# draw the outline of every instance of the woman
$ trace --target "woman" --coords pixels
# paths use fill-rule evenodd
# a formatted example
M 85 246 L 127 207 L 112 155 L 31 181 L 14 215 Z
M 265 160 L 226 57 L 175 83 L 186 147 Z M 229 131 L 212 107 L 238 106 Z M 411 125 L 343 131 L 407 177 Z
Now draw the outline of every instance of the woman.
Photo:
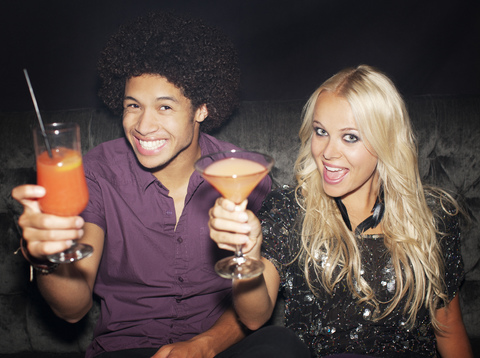
M 279 289 L 283 292 L 286 302 L 285 316 L 287 328 L 293 330 L 317 357 L 330 354 L 353 353 L 379 357 L 436 357 L 436 349 L 443 357 L 473 357 L 461 316 L 458 293 L 464 274 L 460 250 L 459 226 L 456 217 L 459 208 L 451 197 L 439 189 L 422 187 L 418 169 L 417 153 L 409 117 L 402 99 L 392 82 L 383 74 L 367 65 L 352 69 L 346 69 L 329 79 L 314 92 L 304 108 L 300 152 L 295 165 L 296 188 L 284 187 L 271 193 L 259 214 L 260 221 L 249 211 L 238 211 L 230 201 L 219 199 L 210 213 L 211 238 L 222 248 L 233 250 L 234 244 L 244 244 L 244 252 L 263 261 L 266 267 L 262 277 L 234 282 L 235 304 L 239 317 L 246 326 L 254 330 L 262 326 L 272 314 Z

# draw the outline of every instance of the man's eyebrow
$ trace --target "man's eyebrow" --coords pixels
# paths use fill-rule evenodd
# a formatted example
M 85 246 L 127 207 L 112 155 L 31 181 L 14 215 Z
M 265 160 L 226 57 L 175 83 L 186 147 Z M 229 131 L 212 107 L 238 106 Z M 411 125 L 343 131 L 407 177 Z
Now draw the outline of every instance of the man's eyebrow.
M 169 96 L 161 96 L 156 98 L 156 101 L 167 100 L 177 103 L 179 102 L 177 98 Z M 138 100 L 134 97 L 130 96 L 126 96 L 125 95 L 124 100 L 132 100 L 138 102 Z
M 177 98 L 176 97 L 166 96 L 159 96 L 161 97 L 157 97 L 156 100 L 157 101 L 163 100 L 167 100 L 172 101 L 177 103 L 179 102 Z

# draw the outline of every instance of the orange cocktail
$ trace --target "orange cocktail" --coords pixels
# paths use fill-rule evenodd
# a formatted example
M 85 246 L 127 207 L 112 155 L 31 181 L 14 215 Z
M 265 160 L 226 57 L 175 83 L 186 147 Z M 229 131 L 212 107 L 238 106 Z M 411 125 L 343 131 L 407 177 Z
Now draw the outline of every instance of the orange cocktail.
M 37 157 L 37 184 L 46 188 L 46 195 L 38 201 L 43 212 L 63 216 L 71 216 L 80 214 L 85 208 L 88 202 L 88 191 L 84 173 L 81 154 L 74 150 L 60 147 L 53 150 L 51 159 L 46 150 Z
M 53 123 L 34 130 L 34 142 L 37 170 L 37 183 L 46 189 L 46 195 L 38 200 L 42 212 L 59 216 L 77 216 L 87 207 L 89 196 L 82 162 L 80 139 L 80 129 L 77 123 Z M 92 246 L 74 241 L 70 248 L 61 252 L 47 256 L 50 261 L 57 263 L 73 262 L 92 255 L 93 250 Z
M 268 173 L 273 166 L 274 160 L 270 156 L 257 152 L 237 150 L 219 152 L 205 155 L 195 162 L 195 168 L 213 187 L 221 193 L 223 197 L 232 201 L 237 205 L 242 203 L 250 194 L 253 190 Z M 217 262 L 215 266 L 216 273 L 225 278 L 236 279 L 250 278 L 257 276 L 263 272 L 264 266 L 261 261 L 243 255 L 241 245 L 237 245 L 235 251 L 235 256 L 231 257 L 227 257 Z
M 267 175 L 268 171 L 267 167 L 259 163 L 252 160 L 241 158 L 230 157 L 216 161 L 207 166 L 203 173 L 204 178 L 222 194 L 222 196 L 238 204 L 245 200 L 260 181 Z

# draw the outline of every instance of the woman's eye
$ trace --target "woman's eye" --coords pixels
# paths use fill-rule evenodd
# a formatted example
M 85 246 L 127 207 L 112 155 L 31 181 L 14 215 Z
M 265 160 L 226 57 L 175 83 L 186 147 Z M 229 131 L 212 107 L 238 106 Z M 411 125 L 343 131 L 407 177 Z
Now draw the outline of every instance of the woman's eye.
M 324 129 L 320 128 L 314 128 L 315 133 L 319 136 L 326 136 L 327 134 L 327 133 Z
M 344 136 L 344 140 L 349 143 L 354 143 L 358 141 L 360 139 L 356 136 L 351 134 L 348 134 Z

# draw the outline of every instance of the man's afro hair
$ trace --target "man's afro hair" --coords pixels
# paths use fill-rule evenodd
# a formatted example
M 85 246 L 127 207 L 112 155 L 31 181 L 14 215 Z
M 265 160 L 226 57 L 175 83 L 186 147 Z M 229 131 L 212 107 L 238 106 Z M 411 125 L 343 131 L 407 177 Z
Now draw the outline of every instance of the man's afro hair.
M 239 71 L 236 52 L 231 42 L 217 29 L 207 26 L 202 21 L 179 17 L 170 13 L 152 13 L 124 25 L 111 37 L 100 56 L 98 67 L 101 81 L 99 95 L 106 105 L 116 114 L 123 113 L 123 101 L 126 79 L 144 74 L 158 74 L 180 89 L 186 98 L 191 100 L 194 109 L 206 103 L 209 117 L 201 124 L 202 131 L 209 132 L 221 126 L 230 115 L 238 103 Z

